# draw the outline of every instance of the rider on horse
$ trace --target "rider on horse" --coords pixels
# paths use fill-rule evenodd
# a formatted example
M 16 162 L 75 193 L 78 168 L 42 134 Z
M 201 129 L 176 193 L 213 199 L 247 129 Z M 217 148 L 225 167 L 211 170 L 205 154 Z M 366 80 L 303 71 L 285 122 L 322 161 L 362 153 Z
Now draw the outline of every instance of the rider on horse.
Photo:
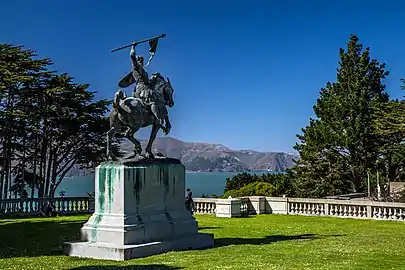
M 144 68 L 144 58 L 140 55 L 136 56 L 135 48 L 137 44 L 133 44 L 132 49 L 131 47 L 130 55 L 132 62 L 133 69 L 132 74 L 134 78 L 136 83 L 136 87 L 133 94 L 134 96 L 139 98 L 143 101 L 146 106 L 150 106 L 152 112 L 162 125 L 164 124 L 164 118 L 160 114 L 156 102 L 160 101 L 155 95 L 154 91 L 152 91 L 148 75 Z
M 144 68 L 144 58 L 140 55 L 136 55 L 135 47 L 138 44 L 134 43 L 131 49 L 130 54 L 133 69 L 131 73 L 127 74 L 119 83 L 119 87 L 127 87 L 136 82 L 136 86 L 133 93 L 133 96 L 141 99 L 144 105 L 149 107 L 151 111 L 154 115 L 160 122 L 162 126 L 164 123 L 164 116 L 160 114 L 159 105 L 161 104 L 155 104 L 162 101 L 157 97 L 155 92 L 151 89 L 152 87 L 149 80 L 148 75 Z

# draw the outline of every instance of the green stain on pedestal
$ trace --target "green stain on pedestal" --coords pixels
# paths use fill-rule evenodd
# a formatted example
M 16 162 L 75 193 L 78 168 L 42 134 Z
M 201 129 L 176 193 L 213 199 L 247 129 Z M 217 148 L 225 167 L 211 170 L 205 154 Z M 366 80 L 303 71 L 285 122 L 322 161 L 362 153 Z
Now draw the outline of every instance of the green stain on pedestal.
M 103 166 L 102 165 L 99 169 L 98 180 L 98 207 L 97 212 L 102 213 L 104 213 L 105 193 L 105 189 L 106 171 L 107 169 Z
M 107 176 L 107 180 L 106 178 L 108 193 L 108 207 L 110 213 L 114 199 L 114 186 L 116 174 L 116 170 L 114 166 L 109 167 L 108 165 L 106 174 Z
M 167 165 L 165 164 L 160 166 L 159 167 L 159 180 L 161 187 L 163 184 L 164 188 L 163 200 L 164 206 L 164 211 L 166 214 L 167 208 L 167 196 L 169 192 L 169 169 Z
M 165 192 L 167 193 L 169 189 L 169 169 L 167 165 L 161 165 L 163 166 L 159 167 L 159 176 L 160 184 L 164 186 L 165 188 Z
M 99 168 L 98 179 L 97 178 L 98 184 L 98 188 L 97 205 L 95 217 L 93 223 L 93 228 L 91 236 L 91 241 L 96 241 L 97 234 L 97 230 L 98 226 L 102 219 L 106 211 L 105 207 L 106 199 L 106 188 L 108 193 L 108 211 L 111 212 L 112 205 L 114 201 L 114 187 L 115 179 L 117 175 L 115 166 L 105 164 L 101 164 Z M 118 171 L 118 177 L 120 177 L 119 169 Z
M 133 169 L 135 173 L 133 180 L 133 195 L 135 196 L 137 205 L 139 204 L 140 200 L 140 193 L 142 189 L 142 183 L 140 178 L 141 178 L 140 172 L 139 169 L 135 168 L 136 169 Z M 145 175 L 144 176 L 145 178 Z
M 174 166 L 173 166 L 170 171 L 171 171 L 172 185 L 172 195 L 175 196 L 176 192 L 175 193 L 176 189 L 176 180 L 177 168 Z
M 142 176 L 145 182 L 146 174 L 146 170 L 144 167 L 143 172 L 143 173 L 140 172 L 141 168 L 131 168 L 130 170 L 134 171 L 134 175 L 132 181 L 133 181 L 132 192 L 135 197 L 136 203 L 135 207 L 136 211 L 136 214 L 138 221 L 139 224 L 142 224 L 142 219 L 141 219 L 139 206 L 140 202 L 140 193 L 142 189 L 142 180 L 141 178 Z
M 98 224 L 100 223 L 105 210 L 104 205 L 105 207 L 105 190 L 106 170 L 107 170 L 102 164 L 99 168 L 98 175 L 98 193 L 96 205 L 97 206 L 96 211 L 95 217 L 93 223 L 93 229 L 91 235 L 91 242 L 96 241 Z
M 101 214 L 97 214 L 94 219 L 92 232 L 91 233 L 91 237 L 90 242 L 96 242 L 97 238 L 97 231 L 98 225 L 100 222 L 102 218 L 102 215 Z

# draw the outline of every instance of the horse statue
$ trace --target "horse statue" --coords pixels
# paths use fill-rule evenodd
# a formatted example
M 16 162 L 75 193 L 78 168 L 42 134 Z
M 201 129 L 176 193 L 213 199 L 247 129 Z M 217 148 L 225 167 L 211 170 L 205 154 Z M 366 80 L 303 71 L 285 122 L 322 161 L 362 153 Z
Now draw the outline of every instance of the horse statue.
M 150 82 L 150 88 L 156 101 L 156 105 L 164 117 L 165 126 L 151 111 L 150 106 L 138 97 L 127 97 L 125 92 L 120 89 L 115 94 L 112 109 L 109 115 L 110 129 L 107 133 L 107 158 L 111 160 L 115 160 L 117 159 L 111 150 L 111 142 L 114 135 L 118 133 L 122 134 L 134 144 L 134 153 L 132 156 L 140 155 L 146 158 L 154 158 L 154 154 L 152 152 L 152 146 L 157 134 L 161 128 L 166 136 L 170 132 L 171 124 L 168 117 L 166 106 L 170 107 L 174 107 L 173 95 L 174 91 L 169 79 L 165 80 L 163 76 L 158 73 L 152 75 Z M 145 149 L 145 153 L 143 156 L 141 144 L 138 140 L 134 138 L 134 134 L 141 128 L 147 127 L 152 125 L 152 128 L 149 140 Z

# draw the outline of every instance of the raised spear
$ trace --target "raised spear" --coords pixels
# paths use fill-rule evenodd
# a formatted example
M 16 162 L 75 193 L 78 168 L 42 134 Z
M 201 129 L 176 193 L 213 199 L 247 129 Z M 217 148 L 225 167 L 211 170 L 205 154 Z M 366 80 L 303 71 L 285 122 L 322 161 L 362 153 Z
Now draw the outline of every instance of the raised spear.
M 167 35 L 166 34 L 162 34 L 158 36 L 157 36 L 147 39 L 142 40 L 135 42 L 132 43 L 115 49 L 111 50 L 111 52 L 114 52 L 122 49 L 127 48 L 135 44 L 139 44 L 151 41 L 151 40 L 160 39 L 158 38 L 163 38 Z

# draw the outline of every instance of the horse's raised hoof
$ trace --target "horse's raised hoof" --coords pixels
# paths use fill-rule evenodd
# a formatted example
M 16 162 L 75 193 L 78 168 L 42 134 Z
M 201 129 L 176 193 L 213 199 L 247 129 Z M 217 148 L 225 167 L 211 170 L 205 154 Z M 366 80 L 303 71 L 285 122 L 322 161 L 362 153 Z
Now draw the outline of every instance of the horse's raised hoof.
M 134 151 L 135 156 L 139 154 L 140 156 L 142 152 L 142 148 L 140 146 L 139 148 L 135 148 Z
M 150 159 L 154 159 L 154 157 L 153 153 L 149 152 L 146 152 L 143 156 L 145 157 L 143 158 Z
M 154 153 L 155 157 L 165 158 L 165 155 L 161 152 L 157 151 Z
M 164 135 L 168 135 L 170 132 L 171 127 L 170 126 L 168 127 L 163 128 L 163 133 Z

